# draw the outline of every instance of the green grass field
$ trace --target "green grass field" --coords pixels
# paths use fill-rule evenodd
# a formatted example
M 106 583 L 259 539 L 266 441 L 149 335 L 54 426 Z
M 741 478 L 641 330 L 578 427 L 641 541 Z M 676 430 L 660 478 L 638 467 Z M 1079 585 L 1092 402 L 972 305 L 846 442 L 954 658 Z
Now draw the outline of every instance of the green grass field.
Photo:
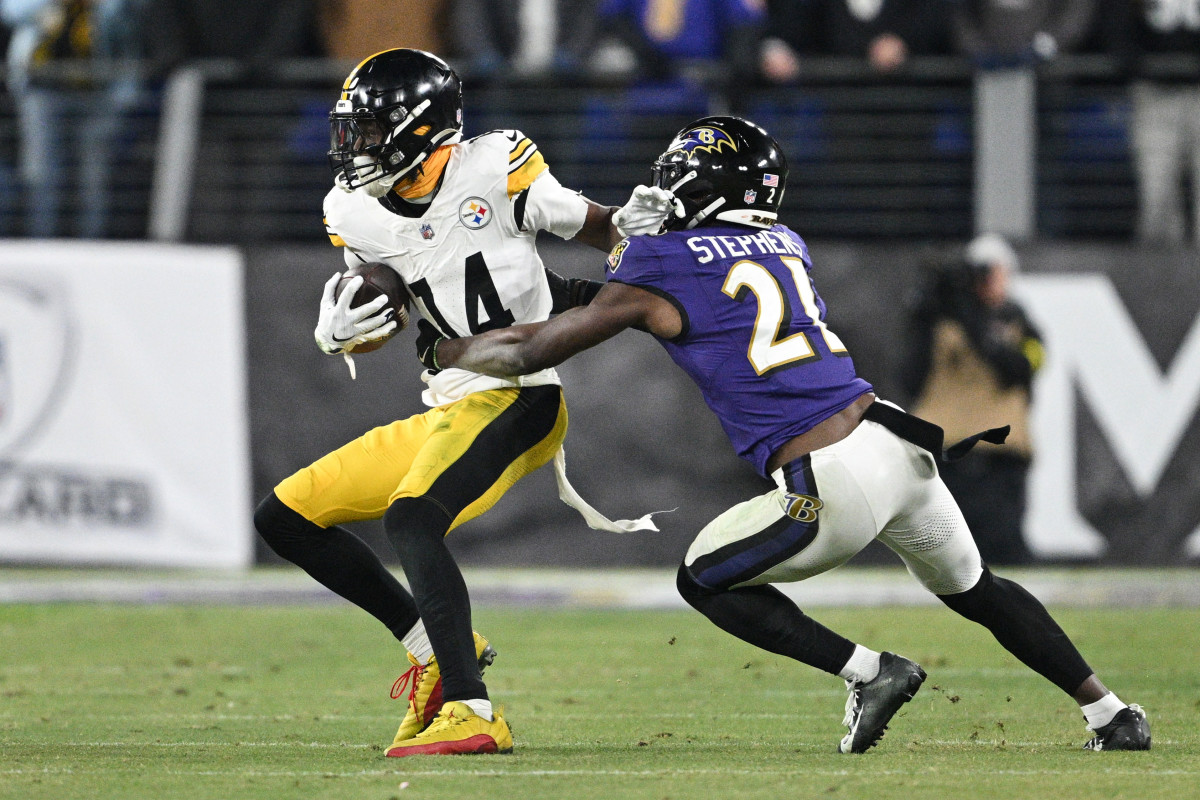
M 879 746 L 863 756 L 836 755 L 845 695 L 842 681 L 741 644 L 690 611 L 576 611 L 493 608 L 476 611 L 476 626 L 493 640 L 501 655 L 487 674 L 492 698 L 511 722 L 517 750 L 510 756 L 383 758 L 404 708 L 387 694 L 404 656 L 374 621 L 350 606 L 256 607 L 69 605 L 0 605 L 0 798 L 38 798 L 500 798 L 836 798 L 973 800 L 1027 798 L 1192 798 L 1200 796 L 1200 677 L 1197 667 L 1200 609 L 1061 610 L 1057 616 L 1110 687 L 1149 710 L 1155 747 L 1150 753 L 1093 753 L 1080 750 L 1088 732 L 1070 700 L 1004 653 L 985 633 L 940 607 L 816 610 L 817 618 L 874 647 L 897 650 L 923 663 L 930 675 L 920 694 L 902 710 Z

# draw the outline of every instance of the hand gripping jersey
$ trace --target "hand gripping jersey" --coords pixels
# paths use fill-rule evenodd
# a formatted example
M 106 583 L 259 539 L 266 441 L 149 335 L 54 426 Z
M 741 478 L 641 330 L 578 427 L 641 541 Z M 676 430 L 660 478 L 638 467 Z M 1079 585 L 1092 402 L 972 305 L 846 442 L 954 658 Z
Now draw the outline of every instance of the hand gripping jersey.
M 625 239 L 609 255 L 606 279 L 643 288 L 671 301 L 681 313 L 684 329 L 674 340 L 659 340 L 675 362 L 695 381 L 737 452 L 764 475 L 769 456 L 786 442 L 833 415 L 873 387 L 857 376 L 845 346 L 824 323 L 826 308 L 809 277 L 811 262 L 802 238 L 783 225 L 758 231 L 742 226 L 712 227 Z
M 362 191 L 347 192 L 335 187 L 324 199 L 325 224 L 332 243 L 345 247 L 346 264 L 381 261 L 399 272 L 422 315 L 448 337 L 460 337 L 515 324 L 547 320 L 552 305 L 549 289 L 535 243 L 537 230 L 547 230 L 565 239 L 576 235 L 586 217 L 586 203 L 577 193 L 565 189 L 554 179 L 535 144 L 517 130 L 492 131 L 451 147 L 438 192 L 428 207 L 402 204 L 391 196 L 379 200 Z M 443 406 L 478 390 L 559 383 L 552 368 L 508 381 L 453 368 L 422 376 L 429 386 L 422 398 L 430 406 Z M 407 216 L 394 208 L 421 215 Z

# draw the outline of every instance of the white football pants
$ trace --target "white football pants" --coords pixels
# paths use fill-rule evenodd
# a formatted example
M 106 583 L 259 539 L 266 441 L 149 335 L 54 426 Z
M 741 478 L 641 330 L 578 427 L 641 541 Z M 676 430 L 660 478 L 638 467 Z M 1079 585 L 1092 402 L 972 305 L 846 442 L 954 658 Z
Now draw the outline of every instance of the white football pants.
M 803 580 L 843 564 L 877 538 L 902 557 L 910 573 L 934 594 L 953 594 L 972 588 L 982 575 L 982 561 L 971 534 L 955 502 L 938 475 L 933 455 L 874 422 L 863 421 L 847 438 L 775 470 L 776 489 L 730 508 L 706 526 L 691 545 L 684 560 L 698 583 L 709 588 L 720 589 Z

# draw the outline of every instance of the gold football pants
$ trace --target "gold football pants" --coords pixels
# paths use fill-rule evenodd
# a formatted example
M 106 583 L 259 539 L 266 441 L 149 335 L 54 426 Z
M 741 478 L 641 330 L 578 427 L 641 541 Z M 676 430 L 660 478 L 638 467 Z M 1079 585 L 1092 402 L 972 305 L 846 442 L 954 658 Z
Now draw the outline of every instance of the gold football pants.
M 567 414 L 561 386 L 547 385 L 476 392 L 454 403 L 374 429 L 283 480 L 274 491 L 285 505 L 323 528 L 351 521 L 380 518 L 391 504 L 401 497 L 423 497 L 439 505 L 452 521 L 450 530 L 490 509 L 513 484 L 552 459 L 566 436 Z

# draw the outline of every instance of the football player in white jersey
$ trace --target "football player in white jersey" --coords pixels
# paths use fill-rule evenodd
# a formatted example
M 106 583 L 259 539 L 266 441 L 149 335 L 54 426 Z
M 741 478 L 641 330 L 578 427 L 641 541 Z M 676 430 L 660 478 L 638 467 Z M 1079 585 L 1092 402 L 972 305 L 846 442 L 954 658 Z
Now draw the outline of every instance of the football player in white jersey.
M 411 669 L 393 686 L 393 697 L 408 689 L 408 711 L 386 755 L 509 752 L 513 745 L 508 725 L 492 708 L 481 674 L 496 652 L 472 629 L 468 591 L 443 538 L 449 531 L 486 511 L 519 479 L 556 457 L 565 436 L 568 416 L 555 370 L 504 380 L 461 369 L 434 369 L 424 372 L 426 412 L 379 426 L 282 481 L 255 510 L 255 526 L 271 547 L 327 587 L 377 617 L 407 649 Z M 462 141 L 462 93 L 459 78 L 443 60 L 421 50 L 393 49 L 368 57 L 351 72 L 331 115 L 331 159 L 336 185 L 324 200 L 325 228 L 350 265 L 383 261 L 401 276 L 417 309 L 442 335 L 453 338 L 538 320 L 588 300 L 601 284 L 558 277 L 543 267 L 534 242 L 541 229 L 607 251 L 623 236 L 657 230 L 670 207 L 668 192 L 640 186 L 622 209 L 597 205 L 556 182 L 534 142 L 516 130 L 495 131 Z M 338 273 L 325 286 L 315 338 L 325 353 L 342 354 L 393 333 L 397 323 L 385 296 L 351 310 L 349 301 L 362 279 L 351 280 L 338 297 Z M 339 526 L 345 522 L 382 517 L 411 589 L 411 595 L 361 540 Z M 609 523 L 602 523 L 647 528 L 644 521 Z

